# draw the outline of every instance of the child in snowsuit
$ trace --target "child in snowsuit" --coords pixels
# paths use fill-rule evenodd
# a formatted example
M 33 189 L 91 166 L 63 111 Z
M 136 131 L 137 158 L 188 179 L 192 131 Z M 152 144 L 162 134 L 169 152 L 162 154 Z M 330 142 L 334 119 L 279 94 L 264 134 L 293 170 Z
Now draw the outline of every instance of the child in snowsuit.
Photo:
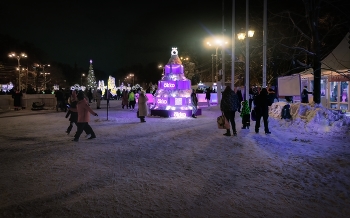
M 243 101 L 242 102 L 242 109 L 240 115 L 242 118 L 242 129 L 249 129 L 250 123 L 250 111 L 249 104 L 247 100 Z

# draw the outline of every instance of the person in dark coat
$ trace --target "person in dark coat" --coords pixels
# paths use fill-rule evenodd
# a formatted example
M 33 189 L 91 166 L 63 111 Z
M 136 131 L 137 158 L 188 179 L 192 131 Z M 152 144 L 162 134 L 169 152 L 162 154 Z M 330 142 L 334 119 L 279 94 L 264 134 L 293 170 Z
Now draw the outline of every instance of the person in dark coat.
M 222 94 L 222 98 L 220 104 L 220 109 L 224 114 L 224 115 L 226 118 L 231 124 L 233 135 L 236 136 L 237 134 L 235 122 L 235 112 L 237 111 L 238 107 L 238 98 L 234 91 L 232 90 L 230 86 L 226 86 L 226 87 Z M 227 136 L 231 136 L 230 129 L 227 129 L 227 132 L 223 135 Z
M 192 116 L 193 118 L 197 118 L 196 115 L 198 108 L 197 110 L 198 103 L 198 99 L 196 94 L 195 89 L 193 89 L 191 94 L 191 98 L 192 112 Z
M 121 96 L 121 92 L 119 88 L 118 88 L 116 93 L 117 97 L 117 100 L 120 100 Z
M 278 103 L 279 101 L 279 100 L 275 91 L 273 88 L 269 88 L 268 93 L 268 94 L 271 104 L 274 103 L 274 102 L 276 98 Z
M 205 99 L 207 100 L 208 106 L 209 108 L 210 106 L 210 104 L 211 90 L 209 86 L 206 90 L 206 94 Z
M 301 95 L 301 103 L 309 103 L 308 94 L 313 94 L 313 93 L 308 91 L 307 89 L 307 85 L 306 87 L 305 85 Z
M 16 92 L 12 94 L 12 98 L 14 99 L 14 109 L 16 110 L 20 110 L 21 108 L 21 99 L 23 95 L 21 91 L 17 90 L 16 91 Z
M 254 109 L 256 113 L 256 117 L 255 132 L 258 133 L 259 133 L 260 123 L 261 117 L 263 118 L 265 133 L 266 134 L 271 134 L 270 130 L 269 132 L 268 122 L 269 110 L 269 106 L 271 106 L 270 100 L 268 96 L 268 92 L 266 88 L 264 88 L 260 91 L 259 95 L 257 95 L 254 101 L 255 108 Z
M 65 97 L 63 91 L 63 89 L 61 88 L 55 92 L 55 95 L 57 103 L 56 107 L 56 111 L 58 111 L 59 108 L 62 111 L 64 111 L 65 105 L 64 107 Z
M 70 103 L 68 111 L 65 117 L 67 118 L 69 117 L 70 124 L 69 125 L 66 131 L 67 134 L 71 134 L 70 133 L 73 127 L 73 124 L 77 125 L 78 118 L 78 114 L 76 106 L 78 101 L 77 100 L 77 95 L 75 90 L 73 90 L 70 99 Z
M 122 94 L 122 108 L 124 109 L 125 105 L 127 110 L 129 107 L 128 97 L 129 95 L 128 91 L 125 89 L 123 89 Z
M 87 96 L 90 104 L 91 102 L 92 104 L 93 92 L 92 94 L 92 90 L 90 87 L 87 91 Z

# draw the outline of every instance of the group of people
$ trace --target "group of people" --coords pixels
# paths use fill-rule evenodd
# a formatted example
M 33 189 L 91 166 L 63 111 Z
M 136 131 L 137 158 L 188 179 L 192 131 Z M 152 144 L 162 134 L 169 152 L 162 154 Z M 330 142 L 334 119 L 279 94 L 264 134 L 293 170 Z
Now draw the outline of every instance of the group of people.
M 243 100 L 242 95 L 234 92 L 230 86 L 226 86 L 226 87 L 222 94 L 222 98 L 220 104 L 220 109 L 229 123 L 231 124 L 232 134 L 231 133 L 230 128 L 226 130 L 225 136 L 237 135 L 235 120 L 235 115 L 236 111 L 240 112 L 240 116 L 242 117 L 242 129 L 249 129 L 250 125 L 250 121 L 251 105 L 248 100 Z M 263 88 L 257 92 L 254 96 L 252 100 L 256 117 L 255 130 L 256 133 L 259 133 L 260 124 L 261 118 L 263 119 L 264 127 L 265 134 L 271 134 L 268 126 L 269 108 L 273 101 L 271 101 L 271 95 L 270 97 L 267 88 Z
M 74 138 L 72 141 L 78 142 L 81 134 L 84 130 L 87 135 L 88 135 L 88 139 L 92 139 L 96 138 L 96 136 L 93 130 L 89 124 L 90 118 L 90 114 L 95 115 L 93 116 L 98 116 L 98 114 L 91 109 L 88 100 L 85 96 L 85 95 L 83 91 L 78 91 L 78 93 L 74 90 L 71 94 L 69 101 L 69 107 L 68 111 L 66 115 L 66 118 L 70 117 L 69 118 L 70 123 L 66 131 L 68 135 L 71 131 L 74 123 L 77 127 L 77 131 L 74 136 Z
M 121 95 L 122 103 L 122 108 L 123 110 L 125 106 L 127 110 L 128 109 L 133 110 L 135 109 L 136 101 L 136 96 L 134 91 L 133 90 L 129 91 L 125 89 L 124 88 Z
M 79 138 L 84 130 L 89 137 L 87 138 L 90 139 L 97 138 L 89 123 L 90 118 L 89 113 L 95 116 L 99 116 L 90 107 L 89 102 L 82 91 L 72 91 L 69 102 L 69 109 L 65 118 L 69 118 L 70 124 L 66 131 L 68 135 L 71 131 L 74 123 L 77 127 L 77 132 L 75 133 L 73 141 L 79 141 Z M 241 93 L 237 91 L 237 93 L 232 90 L 230 86 L 226 86 L 226 87 L 222 94 L 222 98 L 220 104 L 220 109 L 229 123 L 230 123 L 230 128 L 226 129 L 225 136 L 237 135 L 235 120 L 235 114 L 238 110 L 242 119 L 242 129 L 249 129 L 250 125 L 250 114 L 252 110 L 249 100 L 243 100 Z M 271 134 L 268 124 L 269 110 L 269 106 L 271 106 L 275 97 L 274 92 L 270 92 L 265 88 L 261 88 L 254 96 L 252 100 L 256 117 L 255 128 L 255 132 L 259 133 L 261 117 L 263 120 L 265 134 Z M 148 99 L 144 91 L 140 91 L 138 98 L 138 112 L 137 112 L 140 122 L 146 122 L 145 119 L 148 113 L 147 104 Z M 126 107 L 135 110 L 136 99 L 135 92 L 132 91 L 122 90 L 122 108 Z M 191 95 L 192 117 L 196 119 L 196 115 L 198 106 L 198 101 L 196 92 L 193 88 Z M 210 100 L 210 95 L 205 97 Z M 232 127 L 232 135 L 230 130 Z
M 138 108 L 137 115 L 140 120 L 140 122 L 144 123 L 145 122 L 145 117 L 147 116 L 148 112 L 147 104 L 148 98 L 144 90 L 133 90 L 129 91 L 125 89 L 123 89 L 123 91 L 121 93 L 122 104 L 122 108 L 123 110 L 125 106 L 127 110 L 128 109 L 129 109 L 134 112 L 136 104 L 136 98 L 138 101 Z

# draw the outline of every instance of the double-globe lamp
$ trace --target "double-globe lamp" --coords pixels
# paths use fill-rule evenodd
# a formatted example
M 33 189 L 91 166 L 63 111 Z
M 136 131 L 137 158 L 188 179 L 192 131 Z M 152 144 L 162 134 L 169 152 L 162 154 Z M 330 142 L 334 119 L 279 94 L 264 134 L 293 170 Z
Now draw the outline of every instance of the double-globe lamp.
M 22 53 L 19 55 L 13 52 L 14 53 L 10 53 L 9 56 L 11 58 L 16 58 L 18 61 L 18 85 L 17 90 L 19 91 L 23 90 L 21 88 L 21 75 L 20 60 L 21 58 L 25 58 L 28 56 L 24 53 Z

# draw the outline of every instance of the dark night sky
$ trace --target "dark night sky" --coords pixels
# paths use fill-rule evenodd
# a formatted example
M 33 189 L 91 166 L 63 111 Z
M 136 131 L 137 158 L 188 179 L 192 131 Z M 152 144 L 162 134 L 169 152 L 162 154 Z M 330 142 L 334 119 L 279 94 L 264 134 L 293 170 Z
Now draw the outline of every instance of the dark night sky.
M 210 36 L 222 34 L 222 1 L 218 0 L 203 1 L 199 0 L 156 1 L 73 1 L 55 0 L 45 1 L 39 0 L 18 2 L 8 0 L 0 3 L 1 34 L 6 34 L 22 41 L 28 41 L 48 54 L 48 60 L 64 63 L 72 66 L 76 63 L 79 68 L 87 69 L 89 65 L 89 59 L 93 60 L 94 68 L 110 74 L 120 68 L 134 64 L 140 63 L 144 65 L 153 62 L 164 64 L 169 60 L 171 47 L 177 47 L 180 55 L 189 51 L 199 56 L 211 58 L 211 54 L 215 53 L 215 49 L 208 48 L 203 41 Z M 268 8 L 295 8 L 303 14 L 303 6 L 302 1 L 290 1 L 268 0 Z M 236 30 L 245 27 L 245 1 L 236 1 Z M 226 36 L 231 37 L 232 0 L 225 0 L 225 20 Z M 250 14 L 263 12 L 263 0 L 250 0 Z M 345 0 L 333 1 L 335 5 L 344 5 Z M 263 25 L 259 22 L 254 25 Z
M 117 1 L 78 1 L 25 1 L 20 3 L 16 1 L 1 2 L 0 14 L 2 34 L 6 34 L 23 41 L 30 42 L 47 53 L 50 60 L 69 64 L 74 67 L 75 61 L 79 67 L 88 68 L 89 60 L 93 60 L 94 68 L 110 73 L 124 66 L 139 63 L 145 64 L 152 62 L 166 63 L 170 57 L 171 47 L 178 47 L 179 52 L 191 49 L 200 54 L 208 53 L 209 58 L 213 51 L 204 46 L 204 39 L 212 34 L 221 34 L 222 22 L 222 1 L 201 1 L 197 0 L 177 1 Z M 231 4 L 227 3 L 227 12 L 232 10 Z M 231 16 L 224 19 L 230 20 Z

